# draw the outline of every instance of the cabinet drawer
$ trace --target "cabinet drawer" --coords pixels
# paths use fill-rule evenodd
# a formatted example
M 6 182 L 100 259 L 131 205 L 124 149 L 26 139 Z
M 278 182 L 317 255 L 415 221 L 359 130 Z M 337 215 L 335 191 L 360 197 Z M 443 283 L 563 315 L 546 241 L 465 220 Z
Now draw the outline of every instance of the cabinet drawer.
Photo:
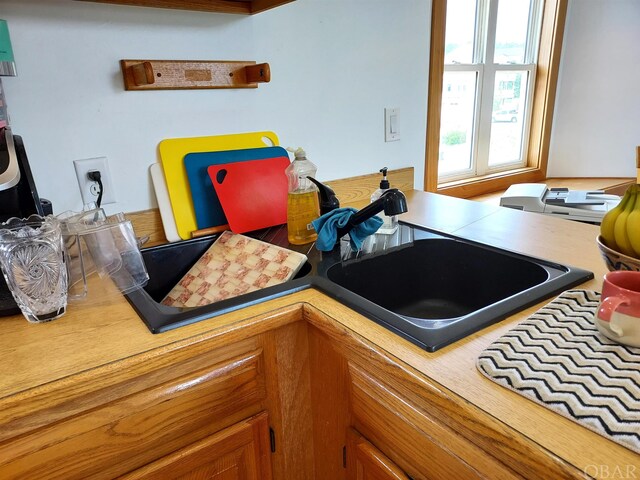
M 0 478 L 62 478 L 66 479 L 111 478 L 134 470 L 263 410 L 266 393 L 262 350 L 256 350 L 195 371 L 136 393 L 111 401 L 93 409 L 19 438 L 0 446 Z
M 236 480 L 271 480 L 270 448 L 268 416 L 264 412 L 254 417 L 240 422 L 218 433 L 208 437 L 142 468 L 124 476 L 119 480 L 187 479 Z

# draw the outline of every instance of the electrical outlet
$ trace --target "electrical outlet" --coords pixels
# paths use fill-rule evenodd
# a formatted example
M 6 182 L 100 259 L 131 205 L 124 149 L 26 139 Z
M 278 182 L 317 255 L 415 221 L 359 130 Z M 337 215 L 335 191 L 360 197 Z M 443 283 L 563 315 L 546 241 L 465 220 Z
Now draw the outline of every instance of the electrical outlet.
M 101 174 L 101 180 L 103 188 L 103 196 L 101 201 L 101 205 L 116 203 L 115 195 L 106 157 L 97 157 L 80 160 L 74 160 L 74 166 L 82 198 L 84 204 L 97 201 L 100 191 L 98 183 L 89 179 L 88 173 L 94 171 L 99 171 Z

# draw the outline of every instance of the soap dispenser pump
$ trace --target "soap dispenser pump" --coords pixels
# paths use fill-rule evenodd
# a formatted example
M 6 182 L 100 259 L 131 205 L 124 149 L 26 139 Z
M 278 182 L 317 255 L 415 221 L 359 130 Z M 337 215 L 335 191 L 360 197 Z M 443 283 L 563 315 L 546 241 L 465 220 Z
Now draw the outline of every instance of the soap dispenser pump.
M 397 216 L 388 216 L 381 212 L 380 216 L 383 220 L 383 224 L 376 233 L 390 235 L 396 232 L 398 225 Z M 387 173 L 388 169 L 386 166 L 379 170 L 383 177 L 380 182 L 379 187 L 371 196 L 371 201 L 372 203 L 377 200 L 390 188 L 390 184 L 387 178 Z
M 306 177 L 315 184 L 318 189 L 320 211 L 320 215 L 323 215 L 338 208 L 340 208 L 340 204 L 339 200 L 332 189 L 326 185 L 318 181 L 310 176 Z

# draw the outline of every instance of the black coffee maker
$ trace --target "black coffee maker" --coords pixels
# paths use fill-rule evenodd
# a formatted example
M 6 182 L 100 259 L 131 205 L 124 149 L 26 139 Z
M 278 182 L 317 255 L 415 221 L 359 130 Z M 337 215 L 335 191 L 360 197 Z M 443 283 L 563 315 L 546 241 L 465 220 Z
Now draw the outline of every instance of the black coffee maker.
M 42 216 L 52 214 L 52 206 L 50 201 L 39 198 L 28 161 L 22 138 L 12 134 L 10 127 L 0 128 L 0 224 L 12 217 L 25 218 L 33 214 Z M 20 312 L 5 282 L 4 277 L 0 275 L 0 316 L 12 315 Z

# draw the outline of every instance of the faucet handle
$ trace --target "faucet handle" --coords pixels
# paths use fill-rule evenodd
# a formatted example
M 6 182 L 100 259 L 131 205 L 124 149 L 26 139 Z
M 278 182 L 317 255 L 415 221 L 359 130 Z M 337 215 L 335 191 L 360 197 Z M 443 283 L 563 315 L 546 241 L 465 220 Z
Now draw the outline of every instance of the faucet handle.
M 312 177 L 308 176 L 307 178 L 311 181 L 317 186 L 319 191 L 320 207 L 320 214 L 322 215 L 329 212 L 334 210 L 340 207 L 340 203 L 335 193 L 331 188 Z

